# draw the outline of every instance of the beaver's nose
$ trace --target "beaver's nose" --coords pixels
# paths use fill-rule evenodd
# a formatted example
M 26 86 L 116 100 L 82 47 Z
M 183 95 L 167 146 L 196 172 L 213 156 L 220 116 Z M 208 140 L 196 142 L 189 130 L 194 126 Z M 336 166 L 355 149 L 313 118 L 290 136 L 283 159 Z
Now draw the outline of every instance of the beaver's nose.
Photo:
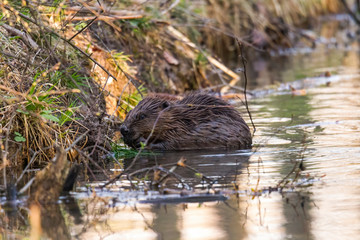
M 129 129 L 124 125 L 123 124 L 120 128 L 121 134 L 124 136 L 128 134 L 129 133 Z

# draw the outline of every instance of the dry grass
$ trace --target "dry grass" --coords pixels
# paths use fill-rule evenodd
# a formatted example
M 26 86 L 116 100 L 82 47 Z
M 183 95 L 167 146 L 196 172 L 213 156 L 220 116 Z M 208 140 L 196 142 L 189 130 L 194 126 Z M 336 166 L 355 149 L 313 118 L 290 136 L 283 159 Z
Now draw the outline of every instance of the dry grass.
M 193 39 L 200 42 L 205 42 L 207 47 L 214 50 L 216 54 L 225 60 L 227 55 L 235 50 L 239 53 L 239 49 L 236 48 L 236 43 L 235 38 L 239 39 L 246 45 L 255 48 L 275 49 L 279 47 L 289 47 L 294 44 L 288 36 L 288 31 L 298 35 L 296 28 L 301 27 L 308 28 L 310 20 L 320 15 L 337 13 L 344 10 L 340 1 L 324 0 L 253 0 L 248 1 L 236 0 L 225 1 L 217 0 L 208 0 L 209 5 L 197 0 L 198 4 L 194 4 L 190 1 L 185 1 L 185 6 L 178 8 L 178 14 L 181 15 L 190 8 L 198 14 L 187 18 L 179 24 L 186 26 L 189 34 L 193 33 L 195 28 L 198 32 Z M 283 32 L 285 28 L 287 32 Z
M 38 165 L 51 159 L 54 155 L 53 146 L 61 146 L 67 149 L 83 132 L 88 132 L 87 137 L 75 146 L 79 151 L 86 146 L 101 146 L 110 151 L 110 144 L 106 137 L 111 139 L 113 131 L 108 130 L 117 123 L 104 123 L 104 116 L 119 115 L 118 100 L 122 95 L 127 96 L 135 91 L 133 85 L 128 83 L 134 71 L 128 64 L 130 57 L 115 51 L 107 51 L 93 43 L 89 33 L 83 32 L 77 34 L 74 26 L 63 15 L 65 10 L 60 6 L 53 7 L 41 6 L 37 8 L 33 5 L 27 6 L 25 1 L 20 5 L 15 2 L 0 2 L 1 13 L 0 36 L 0 142 L 4 154 L 1 154 L 3 170 L 7 166 L 22 166 L 30 160 L 35 152 L 37 153 L 35 164 Z M 73 152 L 70 156 L 79 154 Z M 103 129 L 97 130 L 101 125 Z M 71 41 L 67 40 L 74 36 Z

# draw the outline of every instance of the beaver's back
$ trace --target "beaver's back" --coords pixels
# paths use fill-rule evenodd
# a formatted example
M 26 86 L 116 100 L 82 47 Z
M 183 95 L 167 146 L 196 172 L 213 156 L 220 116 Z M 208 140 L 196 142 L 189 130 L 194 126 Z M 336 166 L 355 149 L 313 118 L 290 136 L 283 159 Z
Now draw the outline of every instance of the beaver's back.
M 139 145 L 139 141 L 144 141 L 149 138 L 147 147 L 151 149 L 174 150 L 197 149 L 208 149 L 231 148 L 239 149 L 250 148 L 252 142 L 250 130 L 249 128 L 236 109 L 223 100 L 207 94 L 202 93 L 188 94 L 181 100 L 172 99 L 169 101 L 163 98 L 153 95 L 144 99 L 133 111 L 138 116 L 147 116 L 147 120 L 134 117 L 124 120 L 124 126 L 133 134 L 131 139 L 127 133 L 122 132 L 124 136 L 124 141 L 129 145 L 135 147 Z M 147 110 L 151 109 L 151 115 Z

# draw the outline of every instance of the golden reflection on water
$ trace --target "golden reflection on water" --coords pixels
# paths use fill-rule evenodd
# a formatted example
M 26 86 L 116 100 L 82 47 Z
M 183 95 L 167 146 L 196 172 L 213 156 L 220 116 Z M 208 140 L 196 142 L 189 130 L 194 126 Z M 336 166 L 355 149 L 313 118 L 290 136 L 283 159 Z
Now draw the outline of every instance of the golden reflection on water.
M 90 218 L 94 217 L 93 219 L 88 219 L 91 223 L 86 230 L 82 233 L 83 225 L 78 225 L 73 228 L 73 233 L 79 234 L 80 232 L 79 238 L 82 239 L 101 239 L 99 238 L 108 239 L 156 239 L 157 235 L 155 232 L 150 229 L 148 224 L 152 222 L 154 218 L 154 215 L 151 211 L 151 205 L 141 205 L 141 207 L 137 209 L 133 207 L 127 206 L 123 206 L 119 209 L 112 209 L 108 211 L 105 215 L 100 214 L 98 219 L 94 216 L 89 216 Z M 91 208 L 96 206 L 90 206 Z
M 180 233 L 180 239 L 184 240 L 189 239 L 224 239 L 226 234 L 219 223 L 223 220 L 221 216 L 217 213 L 217 209 L 214 203 L 205 203 L 206 206 L 201 207 L 197 206 L 200 204 L 188 204 L 186 211 L 178 208 L 177 213 L 179 217 L 178 226 Z
M 316 239 L 354 239 L 358 237 L 360 233 L 360 165 L 358 160 L 360 152 L 360 133 L 359 129 L 360 123 L 360 79 L 354 79 L 337 83 L 333 86 L 328 88 L 323 88 L 319 91 L 315 90 L 312 99 L 312 104 L 318 106 L 321 104 L 325 108 L 316 108 L 309 114 L 320 121 L 339 121 L 334 124 L 323 126 L 322 134 L 318 134 L 314 140 L 314 144 L 317 149 L 316 159 L 314 159 L 312 168 L 319 169 L 326 174 L 326 186 L 321 188 L 315 187 L 312 190 L 317 207 L 310 212 L 313 226 L 311 231 Z M 359 58 L 357 52 L 348 52 L 344 61 L 344 65 L 359 68 Z

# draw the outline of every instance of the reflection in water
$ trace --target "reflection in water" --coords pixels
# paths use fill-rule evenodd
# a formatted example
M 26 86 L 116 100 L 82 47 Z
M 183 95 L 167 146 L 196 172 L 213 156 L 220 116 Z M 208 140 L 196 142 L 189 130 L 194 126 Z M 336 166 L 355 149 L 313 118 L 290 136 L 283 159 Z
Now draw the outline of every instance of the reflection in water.
M 360 87 L 360 79 L 354 79 L 356 80 L 339 82 L 336 86 L 329 88 L 323 88 L 312 93 L 312 104 L 320 106 L 312 111 L 311 115 L 315 117 L 320 121 L 335 121 L 337 124 L 325 125 L 322 134 L 317 134 L 314 140 L 314 146 L 316 149 L 316 154 L 312 160 L 312 165 L 311 167 L 313 171 L 320 171 L 326 174 L 326 188 L 313 188 L 314 196 L 314 200 L 317 206 L 311 213 L 313 220 L 312 233 L 319 239 L 351 239 L 360 234 L 360 166 L 358 161 L 360 150 L 360 97 L 359 93 Z M 358 69 L 359 65 L 359 58 L 357 52 L 348 52 L 344 59 L 344 64 Z M 328 230 L 331 225 L 331 231 Z
M 65 220 L 60 210 L 60 206 L 57 204 L 52 205 L 50 204 L 46 206 L 39 206 L 35 207 L 30 205 L 30 215 L 35 214 L 40 214 L 40 216 L 35 216 L 40 219 L 42 233 L 35 236 L 42 236 L 46 237 L 50 239 L 62 239 L 66 240 L 71 238 L 69 230 L 65 224 Z M 31 227 L 33 229 L 36 227 L 32 223 Z M 39 213 L 33 209 L 40 209 Z M 40 227 L 39 230 L 40 233 Z M 31 220 L 31 215 L 30 218 Z
M 182 177 L 182 180 L 186 183 L 188 188 L 207 189 L 211 187 L 230 185 L 236 178 L 244 166 L 246 166 L 251 153 L 249 150 L 227 151 L 189 151 L 169 152 L 157 153 L 156 155 L 140 157 L 138 163 L 134 168 L 134 170 L 149 167 L 156 165 L 167 166 L 171 166 L 177 163 L 181 158 L 186 159 L 186 164 L 191 168 L 177 168 L 175 173 Z M 179 181 L 172 180 L 168 180 L 168 186 L 175 186 L 179 184 Z M 125 164 L 126 167 L 131 161 L 127 161 Z
M 218 215 L 215 207 L 212 206 L 215 204 L 204 204 L 204 207 L 199 207 L 194 204 L 190 205 L 186 211 L 177 211 L 180 217 L 179 226 L 181 235 L 180 239 L 224 239 L 226 234 L 219 224 L 223 220 L 221 216 Z

